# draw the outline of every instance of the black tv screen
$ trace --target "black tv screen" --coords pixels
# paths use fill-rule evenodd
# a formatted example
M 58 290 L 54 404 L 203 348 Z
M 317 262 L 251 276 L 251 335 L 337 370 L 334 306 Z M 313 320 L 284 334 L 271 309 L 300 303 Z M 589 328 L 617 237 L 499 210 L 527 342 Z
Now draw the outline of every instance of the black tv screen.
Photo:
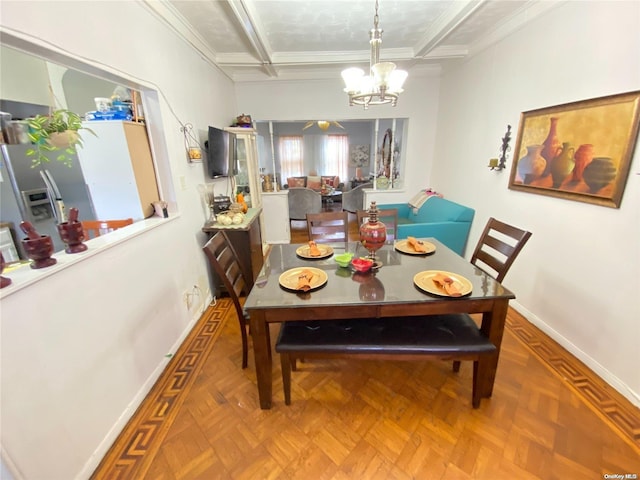
M 235 161 L 235 134 L 210 126 L 208 128 L 208 139 L 205 145 L 207 152 L 207 171 L 210 178 L 228 177 L 234 175 Z

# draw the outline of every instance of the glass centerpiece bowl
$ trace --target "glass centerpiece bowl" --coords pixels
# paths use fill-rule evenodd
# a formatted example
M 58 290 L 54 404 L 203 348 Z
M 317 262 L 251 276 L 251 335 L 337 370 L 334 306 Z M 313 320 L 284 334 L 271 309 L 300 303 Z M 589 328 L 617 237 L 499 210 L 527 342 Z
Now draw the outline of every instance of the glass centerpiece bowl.
M 359 231 L 360 242 L 369 253 L 369 257 L 373 262 L 373 268 L 378 268 L 382 264 L 376 259 L 375 252 L 378 250 L 384 245 L 386 238 L 386 225 L 378 220 L 378 210 L 375 201 L 372 201 L 367 212 L 368 216 L 368 220 L 361 225 Z

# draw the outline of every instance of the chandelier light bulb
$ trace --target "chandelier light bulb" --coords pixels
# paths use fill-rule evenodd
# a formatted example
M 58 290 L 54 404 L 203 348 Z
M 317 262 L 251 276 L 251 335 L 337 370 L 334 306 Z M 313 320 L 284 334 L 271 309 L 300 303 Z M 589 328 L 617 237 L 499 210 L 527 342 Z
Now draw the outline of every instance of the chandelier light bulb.
M 342 77 L 345 83 L 345 87 L 344 91 L 348 93 L 354 93 L 358 92 L 364 73 L 362 69 L 356 67 L 352 67 L 342 71 Z
M 390 62 L 382 62 L 376 64 L 372 66 L 372 71 L 374 75 L 375 81 L 375 86 L 380 87 L 387 86 L 389 82 L 389 78 L 396 67 L 394 63 Z
M 395 69 L 390 74 L 388 83 L 388 87 L 391 92 L 401 93 L 403 90 L 403 85 L 408 75 L 408 71 Z

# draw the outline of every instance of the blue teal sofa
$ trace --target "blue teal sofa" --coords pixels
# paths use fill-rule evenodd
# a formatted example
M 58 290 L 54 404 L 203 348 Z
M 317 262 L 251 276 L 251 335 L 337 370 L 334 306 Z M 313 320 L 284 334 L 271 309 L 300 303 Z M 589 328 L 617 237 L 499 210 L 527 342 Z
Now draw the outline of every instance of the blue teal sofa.
M 393 208 L 398 208 L 398 239 L 403 239 L 412 236 L 418 238 L 432 237 L 438 240 L 462 256 L 464 253 L 475 210 L 443 198 L 432 196 L 414 213 L 414 209 L 407 204 L 388 204 L 378 205 L 378 209 Z

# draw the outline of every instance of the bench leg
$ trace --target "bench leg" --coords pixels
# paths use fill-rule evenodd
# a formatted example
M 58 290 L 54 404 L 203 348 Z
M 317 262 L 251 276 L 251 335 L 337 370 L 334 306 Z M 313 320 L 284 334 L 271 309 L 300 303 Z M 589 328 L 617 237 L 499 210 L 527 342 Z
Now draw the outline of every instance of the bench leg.
M 453 361 L 453 372 L 459 372 L 461 364 L 461 362 L 459 361 Z
M 281 365 L 285 403 L 286 405 L 290 405 L 291 401 L 291 363 L 289 355 L 285 353 L 280 353 Z

